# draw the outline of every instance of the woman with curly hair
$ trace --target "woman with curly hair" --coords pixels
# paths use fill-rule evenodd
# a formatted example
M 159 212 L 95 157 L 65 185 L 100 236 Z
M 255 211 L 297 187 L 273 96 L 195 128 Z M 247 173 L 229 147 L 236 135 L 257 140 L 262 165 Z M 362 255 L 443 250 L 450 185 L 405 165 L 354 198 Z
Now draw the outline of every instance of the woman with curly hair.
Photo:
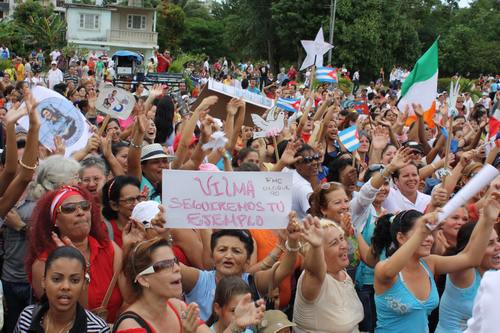
M 102 225 L 99 207 L 89 192 L 78 186 L 64 186 L 57 190 L 49 192 L 39 199 L 33 213 L 33 226 L 29 235 L 30 241 L 30 247 L 27 255 L 26 268 L 31 280 L 35 295 L 39 298 L 43 295 L 42 280 L 48 254 L 58 246 L 71 245 L 79 249 L 85 259 L 90 281 L 87 287 L 87 293 L 82 294 L 80 301 L 83 306 L 89 309 L 104 311 L 100 307 L 104 305 L 107 315 L 108 322 L 113 322 L 122 303 L 122 295 L 126 294 L 127 285 L 123 277 L 119 275 L 122 262 L 122 251 L 115 243 L 109 240 Z M 103 303 L 108 290 L 111 294 L 108 301 Z M 124 249 L 128 246 L 127 238 L 125 234 L 124 239 Z

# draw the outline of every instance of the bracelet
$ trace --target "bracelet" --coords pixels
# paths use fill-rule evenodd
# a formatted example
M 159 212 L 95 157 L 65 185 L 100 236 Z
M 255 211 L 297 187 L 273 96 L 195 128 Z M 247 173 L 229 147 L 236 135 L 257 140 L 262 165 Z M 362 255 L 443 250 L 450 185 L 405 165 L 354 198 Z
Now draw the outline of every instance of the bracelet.
M 273 263 L 277 261 L 279 259 L 277 255 L 275 255 L 271 252 L 267 255 L 272 259 Z
M 433 163 L 431 163 L 431 168 L 432 166 L 433 170 L 437 170 L 437 168 L 435 164 Z
M 38 165 L 38 163 L 34 163 L 36 164 L 33 166 L 29 166 L 25 164 L 23 164 L 25 163 L 21 161 L 23 160 L 19 160 L 19 163 L 21 166 L 22 167 L 29 170 L 36 170 L 36 169 Z
M 287 251 L 292 252 L 297 252 L 302 248 L 302 244 L 299 242 L 297 247 L 295 248 L 291 248 L 289 245 L 288 240 L 286 240 L 285 243 L 285 247 Z
M 134 148 L 140 149 L 143 147 L 140 145 L 135 144 L 131 139 L 130 146 Z

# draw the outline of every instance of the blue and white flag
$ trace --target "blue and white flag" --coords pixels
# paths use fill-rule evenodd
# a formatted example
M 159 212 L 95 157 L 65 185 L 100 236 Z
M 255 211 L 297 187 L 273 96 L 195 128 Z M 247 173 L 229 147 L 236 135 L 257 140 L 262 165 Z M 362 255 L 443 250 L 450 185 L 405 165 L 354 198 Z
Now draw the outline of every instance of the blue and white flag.
M 282 98 L 281 96 L 277 101 L 277 107 L 278 107 L 286 111 L 295 113 L 295 112 L 299 111 L 300 107 L 300 99 Z
M 324 67 L 320 67 L 316 69 L 316 79 L 318 82 L 337 83 L 338 81 L 337 72 L 337 68 Z
M 352 152 L 356 150 L 360 145 L 356 125 L 354 125 L 344 130 L 339 132 L 339 139 L 341 142 L 349 152 Z

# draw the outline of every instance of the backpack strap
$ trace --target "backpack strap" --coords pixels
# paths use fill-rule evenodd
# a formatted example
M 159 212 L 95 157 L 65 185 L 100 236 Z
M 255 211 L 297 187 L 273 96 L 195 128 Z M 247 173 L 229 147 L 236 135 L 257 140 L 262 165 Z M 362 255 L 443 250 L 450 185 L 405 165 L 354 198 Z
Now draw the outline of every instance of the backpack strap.
M 103 221 L 106 227 L 108 234 L 110 240 L 114 241 L 114 233 L 113 228 L 110 221 L 109 221 L 105 218 L 103 218 Z
M 141 327 L 145 329 L 147 333 L 152 333 L 152 330 L 144 319 L 136 313 L 131 311 L 125 311 L 127 312 L 122 313 L 116 321 L 113 326 L 113 331 L 111 332 L 115 333 L 116 332 L 118 328 L 120 323 L 126 319 L 132 319 L 138 323 Z

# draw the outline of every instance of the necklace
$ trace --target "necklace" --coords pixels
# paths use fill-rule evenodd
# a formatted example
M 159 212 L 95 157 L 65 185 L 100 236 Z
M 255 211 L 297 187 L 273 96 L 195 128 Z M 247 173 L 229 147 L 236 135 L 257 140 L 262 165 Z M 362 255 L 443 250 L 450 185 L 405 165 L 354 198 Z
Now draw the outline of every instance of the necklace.
M 46 320 L 46 324 L 45 333 L 55 333 L 50 330 L 51 327 L 51 320 L 49 315 L 47 313 Z M 74 320 L 72 320 L 61 329 L 58 331 L 56 332 L 59 333 L 63 333 L 67 328 L 69 333 L 69 329 L 68 328 L 73 326 Z

